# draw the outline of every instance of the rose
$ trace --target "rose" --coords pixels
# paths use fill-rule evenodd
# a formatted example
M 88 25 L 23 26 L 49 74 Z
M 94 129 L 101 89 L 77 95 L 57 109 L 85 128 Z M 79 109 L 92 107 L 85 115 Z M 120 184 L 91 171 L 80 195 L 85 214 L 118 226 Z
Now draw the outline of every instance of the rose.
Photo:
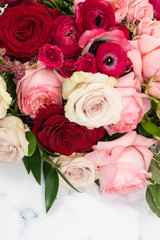
M 52 104 L 56 104 L 60 105 L 62 104 L 61 89 L 61 84 L 60 79 L 55 70 L 54 71 L 50 71 L 50 70 L 46 68 L 44 64 L 40 62 L 38 62 L 37 67 L 36 69 L 32 69 L 26 70 L 26 74 L 25 75 L 17 84 L 16 90 L 17 94 L 18 104 L 20 111 L 24 114 L 30 114 L 30 118 L 35 118 L 38 112 L 41 108 L 45 108 L 52 103 Z
M 71 77 L 74 71 L 76 71 L 76 69 L 74 69 L 74 65 L 75 61 L 74 59 L 67 59 L 65 60 L 64 60 L 63 64 L 60 68 L 59 71 L 60 69 L 60 75 L 61 73 L 62 77 L 66 78 L 67 76 L 67 78 Z
M 133 4 L 129 7 L 126 18 L 127 24 L 130 25 L 130 24 L 134 25 L 136 21 L 141 21 L 143 18 L 148 17 L 149 19 L 153 19 L 153 7 L 149 2 L 149 0 L 137 0 L 133 2 Z
M 150 182 L 145 179 L 151 177 L 151 173 L 148 173 L 149 166 L 153 155 L 153 153 L 147 149 L 156 142 L 156 140 L 143 137 L 142 135 L 138 135 L 135 131 L 128 133 L 121 137 L 113 141 L 105 142 L 98 142 L 98 144 L 93 147 L 94 151 L 87 154 L 84 157 L 96 164 L 99 168 L 99 173 L 100 189 L 101 193 L 111 193 L 122 194 L 130 192 L 135 192 L 141 189 Z
M 64 155 L 68 156 L 75 152 L 85 152 L 91 150 L 91 147 L 100 139 L 104 136 L 105 131 L 103 128 L 91 130 L 89 130 L 85 127 L 69 121 L 64 115 L 64 108 L 56 105 L 51 105 L 46 109 L 41 109 L 37 117 L 34 122 L 33 132 L 34 132 L 40 144 L 46 149 L 51 152 L 57 152 Z
M 81 71 L 86 72 L 96 73 L 97 71 L 96 61 L 93 55 L 89 54 L 87 54 L 81 57 L 74 63 L 74 67 L 75 67 L 77 71 Z
M 152 4 L 153 5 L 155 18 L 158 20 L 160 20 L 160 1 L 158 0 L 149 0 L 150 4 Z
M 26 127 L 23 123 L 20 118 L 13 116 L 6 116 L 6 117 L 0 120 L 0 161 L 15 162 L 16 162 L 20 161 L 23 157 L 28 155 L 28 142 L 25 136 L 25 131 L 27 131 Z
M 63 54 L 60 49 L 56 46 L 52 46 L 51 44 L 46 44 L 42 46 L 39 50 L 39 60 L 43 62 L 44 62 L 44 63 L 48 69 L 53 70 L 54 68 L 58 68 L 62 65 L 63 59 Z
M 59 169 L 62 173 L 70 182 L 73 186 L 78 187 L 83 187 L 85 188 L 94 183 L 95 180 L 97 179 L 98 173 L 96 166 L 90 161 L 83 157 L 85 155 L 83 154 L 75 154 L 75 153 L 70 156 L 67 156 L 69 157 L 63 155 L 56 159 L 54 159 L 54 162 L 58 164 L 58 163 L 62 163 L 61 167 Z M 60 183 L 65 187 L 69 189 L 70 189 L 69 185 L 60 177 Z
M 117 44 L 116 43 L 106 42 L 107 43 L 102 43 L 98 48 L 96 54 L 96 61 L 99 72 L 103 73 L 109 76 L 112 76 L 116 78 L 120 76 L 125 72 L 127 64 L 127 55 L 125 51 Z
M 160 21 L 153 21 L 148 18 L 143 18 L 145 19 L 142 19 L 140 23 L 137 25 L 136 30 L 137 34 L 140 35 L 144 35 L 144 34 L 160 38 Z
M 6 83 L 2 77 L 1 75 L 0 77 L 0 118 L 2 118 L 6 116 L 7 110 L 12 101 L 12 99 L 10 95 L 6 90 L 7 90 L 7 86 Z
M 75 11 L 76 19 L 76 23 L 79 29 L 84 32 L 84 31 L 89 29 L 91 30 L 95 28 L 102 28 L 106 30 L 108 30 L 113 26 L 115 22 L 115 18 L 114 11 L 110 4 L 105 1 L 101 0 L 87 0 L 84 2 L 80 2 L 76 7 Z
M 28 58 L 32 56 L 38 52 L 38 48 L 44 44 L 51 41 L 52 37 L 51 35 L 53 26 L 53 20 L 57 15 L 57 10 L 52 10 L 36 2 L 32 1 L 24 1 L 23 3 L 14 7 L 10 8 L 6 8 L 4 12 L 0 17 L 0 47 L 3 48 L 3 47 L 7 50 L 7 54 L 12 55 L 16 57 L 23 58 L 27 57 Z
M 110 135 L 111 135 L 118 132 L 118 133 L 129 132 L 136 128 L 138 123 L 141 121 L 144 115 L 151 107 L 151 102 L 144 93 L 141 93 L 141 86 L 139 80 L 135 78 L 135 76 L 133 72 L 130 73 L 118 79 L 117 78 L 118 82 L 115 86 L 116 90 L 117 90 L 121 93 L 122 99 L 122 111 L 121 113 L 119 122 L 117 124 L 113 124 L 105 127 L 105 128 Z
M 74 56 L 79 54 L 81 50 L 78 44 L 79 39 L 80 35 L 80 32 L 76 25 L 75 18 L 73 17 L 68 16 L 64 15 L 61 15 L 55 20 L 54 25 L 53 32 L 52 32 L 54 40 L 54 44 L 58 45 L 58 46 L 61 50 L 62 51 L 65 58 Z
M 155 80 L 150 82 L 147 87 L 147 92 L 154 97 L 155 97 L 160 99 L 160 78 L 159 78 L 155 79 Z
M 92 74 L 93 73 L 75 72 L 71 78 L 65 80 L 63 86 L 63 98 L 68 100 L 65 106 L 65 115 L 69 120 L 88 127 L 89 128 L 99 127 L 118 122 L 120 118 L 121 108 L 121 96 L 119 92 L 115 89 L 113 87 L 116 82 L 116 78 L 110 78 L 106 75 L 98 73 Z
M 126 0 L 105 0 L 109 3 L 110 3 L 114 10 L 116 19 L 117 22 L 121 22 L 125 17 L 127 13 L 128 9 L 128 6 L 130 1 Z

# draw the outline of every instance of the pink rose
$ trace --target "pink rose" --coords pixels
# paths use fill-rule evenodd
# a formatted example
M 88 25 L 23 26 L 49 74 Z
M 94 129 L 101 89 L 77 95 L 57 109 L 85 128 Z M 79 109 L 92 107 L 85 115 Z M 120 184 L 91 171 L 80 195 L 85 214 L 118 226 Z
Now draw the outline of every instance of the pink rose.
M 160 39 L 160 21 L 153 21 L 148 18 L 143 18 L 145 19 L 142 19 L 140 23 L 137 25 L 136 30 L 137 34 L 140 35 L 144 35 L 144 34 L 156 37 L 159 37 Z
M 60 68 L 59 71 L 60 69 L 60 75 L 61 73 L 62 77 L 67 78 L 71 77 L 72 75 L 76 70 L 74 67 L 75 60 L 73 59 L 68 59 L 64 60 L 63 64 Z
M 63 54 L 61 50 L 56 46 L 54 46 L 50 44 L 46 43 L 48 44 L 43 45 L 39 50 L 39 60 L 43 62 L 44 62 L 44 63 L 48 69 L 53 70 L 54 68 L 58 68 L 62 65 L 63 59 Z
M 149 184 L 146 178 L 150 178 L 152 173 L 148 173 L 149 166 L 154 153 L 147 149 L 157 141 L 152 139 L 146 138 L 140 135 L 133 131 L 133 132 L 128 133 L 121 137 L 113 141 L 107 142 L 98 142 L 98 144 L 93 147 L 94 151 L 87 154 L 84 157 L 94 163 L 99 167 L 99 171 L 100 177 L 99 176 L 100 185 L 100 189 L 101 193 L 109 193 L 124 194 L 130 192 L 135 192 L 141 189 L 145 186 Z
M 132 61 L 133 65 L 133 69 L 136 75 L 139 76 L 140 80 L 143 81 L 143 79 L 148 82 L 152 77 L 160 76 L 160 39 L 155 37 L 146 35 L 142 35 L 139 39 L 135 40 L 134 40 L 130 42 L 132 46 L 132 50 L 127 53 L 128 56 L 131 61 Z
M 153 7 L 149 2 L 149 0 L 136 0 L 138 1 L 134 1 L 132 5 L 130 6 L 132 7 L 129 7 L 126 19 L 127 20 L 127 24 L 129 25 L 131 24 L 135 24 L 136 21 L 141 21 L 143 18 L 148 17 L 149 19 L 153 19 Z
M 134 78 L 136 77 L 135 76 L 133 72 L 130 73 L 118 79 L 118 83 L 115 86 L 116 90 L 117 90 L 121 93 L 122 99 L 122 111 L 121 113 L 119 122 L 116 124 L 112 124 L 105 127 L 105 128 L 110 135 L 111 135 L 118 132 L 118 133 L 129 132 L 136 128 L 138 123 L 141 121 L 144 115 L 151 107 L 151 103 L 150 101 L 144 93 L 141 93 L 141 85 L 139 80 Z
M 35 118 L 38 113 L 39 109 L 44 108 L 51 104 L 55 104 L 60 105 L 62 104 L 61 89 L 60 87 L 62 84 L 55 70 L 51 71 L 45 67 L 46 66 L 42 63 L 38 62 L 38 67 L 35 69 L 31 68 L 33 69 L 26 70 L 26 74 L 25 75 L 17 84 L 16 93 L 17 91 L 18 104 L 20 111 L 24 114 L 30 114 L 30 118 Z
M 121 22 L 124 18 L 125 19 L 128 9 L 128 6 L 130 1 L 126 0 L 105 0 L 110 3 L 114 10 L 116 19 L 117 22 Z
M 149 0 L 150 4 L 152 4 L 153 5 L 155 18 L 158 20 L 160 20 L 160 1 L 158 0 Z
M 148 93 L 154 97 L 159 98 L 160 98 L 160 78 L 159 78 L 154 81 L 148 84 L 149 86 L 148 90 L 147 88 Z
M 81 57 L 74 63 L 74 67 L 75 67 L 77 71 L 81 71 L 86 72 L 96 73 L 97 71 L 96 60 L 93 55 L 89 54 L 87 54 Z

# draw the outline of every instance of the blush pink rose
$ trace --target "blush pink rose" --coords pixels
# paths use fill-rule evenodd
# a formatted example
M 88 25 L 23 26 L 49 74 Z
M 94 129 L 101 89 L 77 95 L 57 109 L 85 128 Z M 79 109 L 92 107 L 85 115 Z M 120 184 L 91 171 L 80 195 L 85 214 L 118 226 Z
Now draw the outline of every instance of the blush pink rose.
M 149 19 L 153 19 L 153 7 L 149 2 L 149 0 L 138 0 L 134 1 L 132 5 L 130 6 L 132 7 L 129 7 L 126 18 L 128 26 L 129 25 L 131 24 L 131 25 L 135 24 L 136 21 L 141 21 L 143 18 L 148 17 Z
M 145 19 L 142 19 L 140 23 L 137 25 L 136 30 L 137 34 L 140 35 L 144 35 L 144 34 L 160 38 L 160 21 L 153 21 L 148 18 L 143 18 Z
M 135 129 L 136 129 L 137 125 L 142 119 L 145 113 L 151 108 L 151 104 L 150 100 L 145 94 L 140 92 L 141 90 L 141 85 L 139 80 L 134 78 L 136 77 L 135 76 L 133 72 L 130 73 L 118 79 L 118 83 L 115 86 L 116 90 L 117 90 L 121 93 L 122 99 L 122 111 L 121 113 L 119 122 L 116 124 L 112 124 L 105 127 L 105 128 L 110 135 L 117 133 L 129 132 Z
M 149 84 L 149 88 L 147 89 L 148 93 L 154 97 L 155 97 L 160 99 L 160 78 L 159 78 L 154 81 L 150 83 Z
M 35 69 L 31 68 L 33 69 L 26 70 L 26 73 L 24 77 L 17 83 L 16 92 L 17 92 L 18 104 L 19 108 L 22 113 L 28 115 L 29 113 L 31 118 L 35 118 L 41 108 L 46 108 L 48 105 L 53 104 L 61 105 L 62 103 L 61 88 L 62 83 L 61 82 L 58 74 L 55 70 L 53 71 L 50 70 L 46 68 L 44 64 L 40 62 L 38 62 L 38 67 Z
M 100 189 L 101 193 L 108 193 L 123 194 L 131 192 L 135 192 L 141 189 L 145 186 L 149 184 L 146 178 L 150 178 L 152 174 L 148 172 L 149 167 L 153 154 L 148 148 L 152 146 L 156 141 L 156 140 L 143 137 L 143 136 L 139 135 L 134 131 L 129 133 L 128 133 L 121 137 L 113 141 L 105 142 L 98 142 L 98 144 L 93 147 L 94 151 L 87 154 L 84 157 L 96 164 L 99 168 L 99 173 Z

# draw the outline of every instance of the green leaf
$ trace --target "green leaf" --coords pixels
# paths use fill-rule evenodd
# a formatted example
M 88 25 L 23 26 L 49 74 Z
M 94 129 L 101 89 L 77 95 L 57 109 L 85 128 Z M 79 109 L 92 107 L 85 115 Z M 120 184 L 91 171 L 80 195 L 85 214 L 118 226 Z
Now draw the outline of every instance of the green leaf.
M 51 165 L 52 165 L 58 168 L 60 167 L 62 163 L 57 164 L 53 162 L 45 152 L 44 151 L 42 156 L 43 160 Z
M 52 3 L 49 2 L 51 1 L 43 1 L 43 4 L 48 7 L 52 9 L 56 8 L 55 7 Z
M 137 130 L 139 134 L 145 137 L 149 138 L 153 138 L 152 134 L 151 134 L 144 130 L 144 129 L 141 124 L 138 124 Z
M 149 206 L 152 211 L 159 217 L 160 217 L 160 210 L 156 205 L 154 201 L 150 187 L 151 186 L 149 186 L 146 191 L 146 199 Z
M 59 184 L 59 178 L 55 168 L 51 167 L 51 168 L 48 174 L 46 179 L 45 190 L 45 199 L 46 209 L 46 213 L 47 213 L 53 204 L 56 198 L 58 192 Z
M 43 162 L 43 173 L 45 181 L 46 181 L 47 176 L 51 168 L 51 165 L 49 163 L 45 162 Z
M 37 147 L 34 153 L 30 158 L 29 156 L 29 164 L 32 172 L 36 180 L 40 185 L 41 183 L 41 155 L 39 150 L 38 147 Z
M 160 101 L 157 105 L 156 113 L 159 119 L 160 119 Z
M 28 156 L 32 156 L 36 149 L 36 141 L 37 143 L 36 138 L 33 132 L 31 131 L 27 132 L 26 133 L 26 137 L 29 143 L 28 148 Z
M 150 186 L 152 193 L 153 199 L 157 207 L 160 208 L 160 185 L 159 184 L 155 184 L 155 185 Z
M 28 174 L 30 173 L 29 159 L 28 156 L 24 156 L 22 160 L 23 160 L 23 162 Z
M 157 162 L 157 160 L 156 162 L 153 158 L 150 165 L 149 171 L 152 172 L 152 177 L 150 178 L 156 182 L 156 183 L 160 184 L 160 168 Z
M 98 178 L 96 181 L 95 179 L 95 183 L 96 183 L 98 187 L 100 187 L 100 183 Z
M 153 135 L 160 137 L 160 130 L 154 123 L 149 120 L 147 121 L 144 119 L 142 119 L 141 124 L 142 126 L 145 130 L 146 131 Z

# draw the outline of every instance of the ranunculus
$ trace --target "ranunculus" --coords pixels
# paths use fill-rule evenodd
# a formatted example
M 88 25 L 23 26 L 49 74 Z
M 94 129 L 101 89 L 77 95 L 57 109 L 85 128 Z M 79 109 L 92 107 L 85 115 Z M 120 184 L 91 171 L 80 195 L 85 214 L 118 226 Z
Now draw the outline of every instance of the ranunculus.
M 44 64 L 40 62 L 38 62 L 38 67 L 35 69 L 31 68 L 33 69 L 26 70 L 26 74 L 25 75 L 17 84 L 16 93 L 17 91 L 18 104 L 19 108 L 22 113 L 28 115 L 29 113 L 31 118 L 35 118 L 38 112 L 41 108 L 47 108 L 48 105 L 52 104 L 56 104 L 61 105 L 62 103 L 61 90 L 61 88 L 60 88 L 62 84 L 59 77 L 56 72 L 56 70 L 52 71 L 46 68 Z
M 75 152 L 85 152 L 91 150 L 92 146 L 100 139 L 104 136 L 105 132 L 104 128 L 95 129 L 93 130 L 89 130 L 84 126 L 78 125 L 77 123 L 71 122 L 64 116 L 64 107 L 59 106 L 55 105 L 51 105 L 46 109 L 41 109 L 37 117 L 34 122 L 33 132 L 34 132 L 39 142 L 43 147 L 51 152 L 57 152 L 68 156 Z
M 118 122 L 120 118 L 121 108 L 122 110 L 121 101 L 121 96 L 119 92 L 114 88 L 115 82 L 116 84 L 116 79 L 100 73 L 94 73 L 96 74 L 80 72 L 75 72 L 71 78 L 65 80 L 63 86 L 63 98 L 68 100 L 65 106 L 65 115 L 69 120 L 88 127 L 89 128 L 99 127 Z
M 128 9 L 128 6 L 130 1 L 126 0 L 104 0 L 107 1 L 109 3 L 110 3 L 114 10 L 116 19 L 117 22 L 121 22 L 124 18 L 125 19 Z
M 77 71 L 81 71 L 86 72 L 96 73 L 97 71 L 96 61 L 93 55 L 91 54 L 87 54 L 81 57 L 74 63 L 74 67 L 75 67 Z
M 149 0 L 150 4 L 152 4 L 154 9 L 154 15 L 157 20 L 160 20 L 160 1 L 158 0 Z
M 122 111 L 121 113 L 119 122 L 116 124 L 112 124 L 108 126 L 104 127 L 110 135 L 111 135 L 118 132 L 118 133 L 129 132 L 135 129 L 136 129 L 137 125 L 142 119 L 144 115 L 151 107 L 151 102 L 149 98 L 143 93 L 141 93 L 141 85 L 139 79 L 136 79 L 134 73 L 132 72 L 128 74 L 118 79 L 117 78 L 118 82 L 115 86 L 116 90 L 117 90 L 121 93 L 122 99 Z
M 6 83 L 2 77 L 1 75 L 0 78 L 0 118 L 2 118 L 6 116 L 7 110 L 12 101 L 12 99 L 10 95 L 7 91 L 7 87 Z
M 39 50 L 39 60 L 43 62 L 44 62 L 44 63 L 48 69 L 53 70 L 54 68 L 58 68 L 62 65 L 63 59 L 63 54 L 61 50 L 60 51 L 59 47 L 51 45 L 52 44 L 46 44 L 42 46 L 41 47 Z
M 113 141 L 105 142 L 98 142 L 98 144 L 93 147 L 94 151 L 89 153 L 85 155 L 85 159 L 86 158 L 96 164 L 99 168 L 99 173 L 100 189 L 101 193 L 108 193 L 123 194 L 131 192 L 135 192 L 141 189 L 149 183 L 146 178 L 150 178 L 152 173 L 148 173 L 149 166 L 154 153 L 147 149 L 157 141 L 153 139 L 146 138 L 140 135 L 133 131 L 133 132 L 128 133 L 121 137 Z
M 66 77 L 68 78 L 72 76 L 72 74 L 77 70 L 73 68 L 75 67 L 74 66 L 75 60 L 73 59 L 67 59 L 65 60 L 64 60 L 63 64 L 60 68 L 59 71 L 60 69 L 60 75 L 61 73 L 62 77 L 66 78 Z
M 160 21 L 153 21 L 148 18 L 143 18 L 145 19 L 142 19 L 140 23 L 137 25 L 136 30 L 137 34 L 140 35 L 144 35 L 144 34 L 160 38 Z
M 115 23 L 115 18 L 114 11 L 110 4 L 103 0 L 86 0 L 85 2 L 81 2 L 77 5 L 75 10 L 76 20 L 77 25 L 79 29 L 83 32 L 86 30 L 90 29 L 91 30 L 95 28 L 102 28 L 106 30 L 109 30 Z
M 133 4 L 129 7 L 126 18 L 127 22 L 128 25 L 133 24 L 135 24 L 136 21 L 141 21 L 143 18 L 148 17 L 149 19 L 153 19 L 153 7 L 149 2 L 149 0 L 137 0 L 133 2 Z
M 23 58 L 27 57 L 28 58 L 32 56 L 38 52 L 38 48 L 44 44 L 51 41 L 52 37 L 53 20 L 57 15 L 57 10 L 52 10 L 36 2 L 32 1 L 24 1 L 23 3 L 14 7 L 10 8 L 6 8 L 4 12 L 0 17 L 0 47 L 7 49 L 7 54 L 12 55 L 16 57 Z
M 25 126 L 20 118 L 13 116 L 6 116 L 6 117 L 0 120 L 0 161 L 15 162 L 16 162 L 20 161 L 23 157 L 28 155 L 28 142 L 25 135 L 25 131 L 27 131 L 26 126 Z
M 96 61 L 99 72 L 103 73 L 109 76 L 112 76 L 116 78 L 120 76 L 125 72 L 127 64 L 127 55 L 125 51 L 117 44 L 116 43 L 106 42 L 107 43 L 102 43 L 98 48 L 96 54 Z
M 121 23 L 117 23 L 119 22 L 115 23 L 115 25 L 109 30 L 113 31 L 112 30 L 118 29 L 122 31 L 123 31 L 124 35 L 126 38 L 127 39 L 129 39 L 130 32 L 128 28 L 124 25 Z
M 53 159 L 55 163 L 62 163 L 61 167 L 59 169 L 62 173 L 70 182 L 73 186 L 78 187 L 83 187 L 85 188 L 89 186 L 94 183 L 98 176 L 97 166 L 90 161 L 89 161 L 84 157 L 84 153 L 82 154 L 77 154 L 73 153 L 71 156 L 67 156 L 69 157 L 63 155 L 56 159 Z M 67 183 L 60 177 L 60 184 L 69 189 L 71 189 Z
M 160 100 L 160 78 L 157 78 L 156 80 L 148 84 L 148 88 L 147 89 L 148 93 L 154 97 L 159 98 Z
M 53 36 L 53 43 L 57 45 L 61 50 L 62 51 L 65 58 L 70 57 L 72 57 L 79 54 L 81 50 L 78 44 L 79 39 L 81 34 L 79 30 L 76 25 L 75 18 L 73 17 L 68 16 L 64 15 L 61 15 L 54 21 L 54 25 L 52 34 Z

